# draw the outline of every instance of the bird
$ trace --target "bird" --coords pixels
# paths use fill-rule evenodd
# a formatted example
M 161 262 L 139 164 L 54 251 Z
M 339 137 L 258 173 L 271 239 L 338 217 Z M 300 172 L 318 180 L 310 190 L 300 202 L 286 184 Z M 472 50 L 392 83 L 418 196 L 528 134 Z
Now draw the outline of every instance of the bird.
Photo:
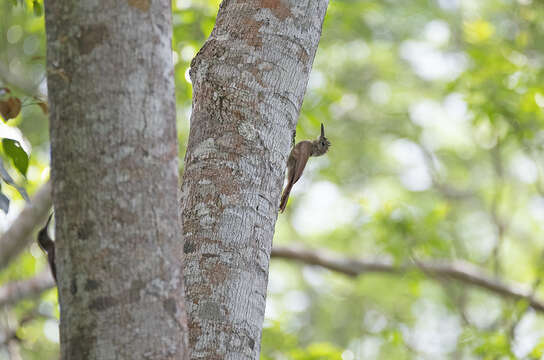
M 286 186 L 283 191 L 281 198 L 279 210 L 283 213 L 286 207 L 290 192 L 294 184 L 298 181 L 302 174 L 308 160 L 312 156 L 316 157 L 324 155 L 328 150 L 331 144 L 329 140 L 325 137 L 324 130 L 324 126 L 321 122 L 321 133 L 317 140 L 312 141 L 308 140 L 301 141 L 293 147 L 288 158 L 287 164 L 288 174 L 288 181 Z

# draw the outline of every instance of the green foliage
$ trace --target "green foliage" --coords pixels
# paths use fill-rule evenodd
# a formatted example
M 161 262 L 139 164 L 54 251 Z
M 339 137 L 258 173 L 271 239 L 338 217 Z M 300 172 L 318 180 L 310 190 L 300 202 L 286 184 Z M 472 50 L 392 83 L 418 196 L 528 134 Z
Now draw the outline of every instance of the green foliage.
M 41 16 L 43 12 L 42 5 L 38 0 L 33 0 L 33 9 L 35 16 Z
M 304 349 L 296 349 L 291 353 L 292 357 L 291 358 L 295 360 L 341 360 L 341 350 L 328 343 L 316 343 L 310 345 Z
M 286 358 L 296 360 L 341 360 L 342 351 L 338 348 L 331 344 L 323 342 L 319 343 L 313 343 L 304 348 L 301 348 L 296 337 L 283 331 L 280 324 L 276 322 L 264 327 L 263 332 L 263 337 L 261 353 L 261 360 L 269 360 L 281 358 Z
M 474 353 L 482 357 L 482 359 L 487 360 L 496 359 L 497 357 L 501 357 L 515 359 L 515 356 L 511 353 L 510 348 L 509 340 L 507 335 L 502 333 L 493 332 L 488 334 L 480 334 L 480 340 L 481 344 L 475 348 Z
M 2 139 L 2 147 L 5 154 L 12 160 L 15 167 L 22 175 L 26 175 L 29 163 L 29 159 L 28 155 L 21 146 L 18 141 L 12 139 L 8 139 L 4 138 L 6 139 Z
M 37 0 L 10 0 L 10 2 L 11 6 L 16 7 L 20 5 L 21 7 L 26 8 L 31 4 L 32 5 L 32 9 L 35 16 L 40 17 L 43 13 L 43 1 Z
M 541 340 L 533 349 L 531 352 L 530 357 L 532 359 L 541 359 L 544 354 L 544 339 Z

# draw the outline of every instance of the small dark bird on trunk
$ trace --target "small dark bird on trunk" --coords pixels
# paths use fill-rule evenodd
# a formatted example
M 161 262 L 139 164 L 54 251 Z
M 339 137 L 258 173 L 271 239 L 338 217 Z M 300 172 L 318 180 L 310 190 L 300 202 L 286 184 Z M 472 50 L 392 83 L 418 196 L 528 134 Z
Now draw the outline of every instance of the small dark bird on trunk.
M 280 205 L 280 212 L 284 212 L 290 192 L 294 184 L 298 181 L 302 174 L 306 164 L 310 156 L 320 156 L 326 153 L 331 144 L 324 134 L 324 127 L 321 123 L 321 135 L 317 140 L 313 141 L 306 140 L 300 142 L 294 146 L 289 156 L 287 164 L 288 170 L 288 182 L 282 194 Z
M 53 212 L 49 217 L 46 224 L 38 233 L 37 241 L 41 249 L 47 254 L 48 260 L 53 277 L 56 283 L 56 275 L 55 252 L 55 245 L 51 238 L 49 237 L 48 232 L 48 227 L 52 218 Z

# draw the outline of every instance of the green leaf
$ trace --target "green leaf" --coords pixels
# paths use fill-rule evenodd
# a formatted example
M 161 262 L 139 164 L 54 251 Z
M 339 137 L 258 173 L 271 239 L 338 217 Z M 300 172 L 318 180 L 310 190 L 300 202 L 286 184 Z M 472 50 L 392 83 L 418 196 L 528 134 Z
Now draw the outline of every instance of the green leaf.
M 40 16 L 42 15 L 43 11 L 42 6 L 37 0 L 33 0 L 33 8 L 35 16 L 41 17 Z
M 13 163 L 15 167 L 21 174 L 25 176 L 28 168 L 29 160 L 28 154 L 22 148 L 18 141 L 11 139 L 4 138 L 6 139 L 2 139 L 2 144 L 5 154 L 12 159 Z

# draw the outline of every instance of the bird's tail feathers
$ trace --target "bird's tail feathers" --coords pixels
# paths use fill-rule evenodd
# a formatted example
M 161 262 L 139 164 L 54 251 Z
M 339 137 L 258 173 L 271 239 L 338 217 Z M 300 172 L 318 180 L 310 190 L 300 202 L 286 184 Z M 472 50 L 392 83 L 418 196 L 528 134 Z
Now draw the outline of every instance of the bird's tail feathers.
M 288 201 L 289 195 L 292 188 L 292 184 L 290 183 L 289 183 L 284 190 L 281 199 L 279 211 L 283 213 L 286 207 L 286 205 Z

